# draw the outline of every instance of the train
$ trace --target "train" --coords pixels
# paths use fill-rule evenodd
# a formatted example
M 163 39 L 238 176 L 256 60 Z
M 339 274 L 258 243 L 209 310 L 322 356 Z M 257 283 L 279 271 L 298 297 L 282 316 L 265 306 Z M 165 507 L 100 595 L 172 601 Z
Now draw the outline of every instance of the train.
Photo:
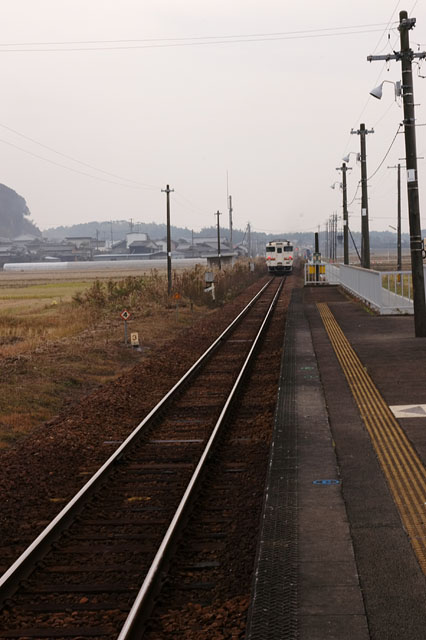
M 275 240 L 267 243 L 266 246 L 266 264 L 269 273 L 282 274 L 286 273 L 291 274 L 293 270 L 294 250 L 292 243 L 287 240 Z

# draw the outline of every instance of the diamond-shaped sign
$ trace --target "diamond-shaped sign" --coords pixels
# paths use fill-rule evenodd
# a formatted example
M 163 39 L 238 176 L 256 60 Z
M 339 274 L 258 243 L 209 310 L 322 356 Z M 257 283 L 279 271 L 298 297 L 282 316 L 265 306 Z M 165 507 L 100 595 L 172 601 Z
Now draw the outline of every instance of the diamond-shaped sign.
M 125 309 L 120 313 L 120 317 L 124 320 L 128 320 L 132 314 Z

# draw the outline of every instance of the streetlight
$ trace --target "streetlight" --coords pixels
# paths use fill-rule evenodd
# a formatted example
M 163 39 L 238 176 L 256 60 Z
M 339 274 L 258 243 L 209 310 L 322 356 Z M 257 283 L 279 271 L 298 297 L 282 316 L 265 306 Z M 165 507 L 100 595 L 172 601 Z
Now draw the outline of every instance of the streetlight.
M 346 163 L 348 163 L 350 160 L 350 155 L 352 154 L 356 155 L 356 160 L 358 163 L 361 159 L 361 154 L 358 152 L 356 152 L 350 151 L 347 155 L 342 158 L 342 160 Z
M 394 85 L 395 96 L 395 100 L 402 95 L 402 91 L 401 82 L 399 81 L 394 82 L 389 80 L 384 80 L 380 85 L 370 91 L 370 95 L 378 99 L 382 99 L 383 88 L 383 84 L 385 83 L 389 83 Z

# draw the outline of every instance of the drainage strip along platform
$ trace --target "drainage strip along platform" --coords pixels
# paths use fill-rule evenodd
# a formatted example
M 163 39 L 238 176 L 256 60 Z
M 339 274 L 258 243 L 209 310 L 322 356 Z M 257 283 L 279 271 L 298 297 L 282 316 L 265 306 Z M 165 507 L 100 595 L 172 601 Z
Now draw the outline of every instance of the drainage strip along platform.
M 415 338 L 413 316 L 377 317 L 334 287 L 295 289 L 287 319 L 278 397 L 247 634 L 247 640 L 298 638 L 304 640 L 425 640 L 426 631 L 426 338 Z

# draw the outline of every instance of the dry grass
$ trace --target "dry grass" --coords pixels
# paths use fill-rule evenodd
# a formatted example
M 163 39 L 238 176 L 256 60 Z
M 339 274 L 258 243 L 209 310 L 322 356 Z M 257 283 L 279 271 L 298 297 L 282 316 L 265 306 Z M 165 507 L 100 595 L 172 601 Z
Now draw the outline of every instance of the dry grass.
M 95 387 L 116 377 L 135 364 L 149 350 L 165 343 L 175 333 L 194 322 L 214 305 L 210 296 L 204 292 L 204 269 L 174 274 L 173 293 L 179 292 L 179 300 L 167 297 L 167 281 L 163 273 L 153 273 L 149 276 L 99 280 L 87 279 L 80 273 L 72 280 L 37 280 L 24 274 L 18 279 L 3 278 L 0 272 L 0 446 L 7 446 L 29 432 L 34 426 L 53 417 L 68 403 L 76 401 Z M 233 271 L 218 274 L 216 287 L 219 304 L 235 296 L 263 272 L 250 273 L 247 265 L 243 264 Z M 125 307 L 133 313 L 128 323 L 128 332 L 139 332 L 141 352 L 124 344 L 124 325 L 119 313 Z
M 413 293 L 412 278 L 411 274 L 403 274 L 401 275 L 382 275 L 382 287 L 388 290 L 397 295 L 402 296 L 406 298 L 413 299 Z

